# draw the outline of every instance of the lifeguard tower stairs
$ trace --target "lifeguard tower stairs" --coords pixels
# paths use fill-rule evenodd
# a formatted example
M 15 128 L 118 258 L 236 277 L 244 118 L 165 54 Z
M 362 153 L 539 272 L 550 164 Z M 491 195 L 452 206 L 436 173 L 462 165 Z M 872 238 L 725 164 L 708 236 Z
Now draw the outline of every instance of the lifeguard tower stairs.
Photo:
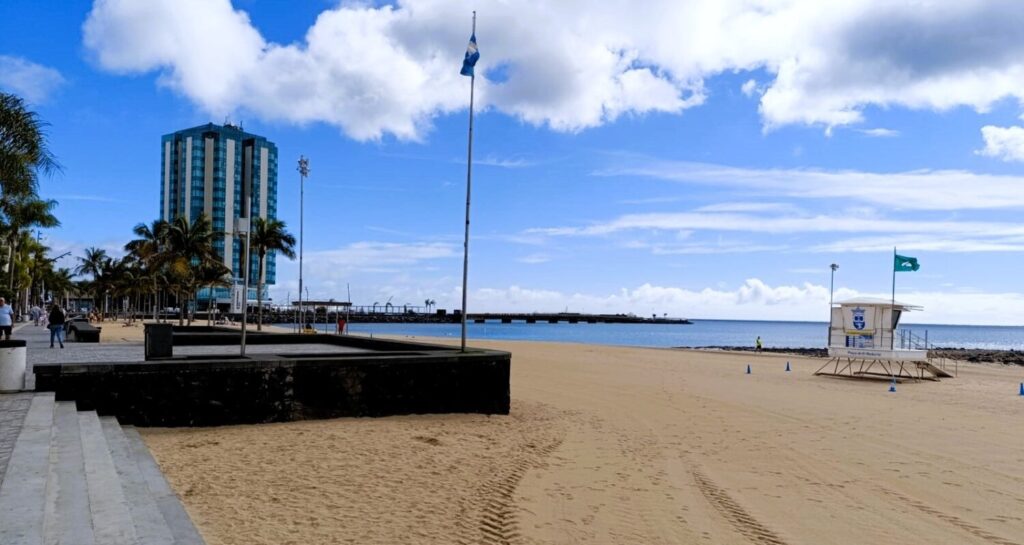
M 815 375 L 900 381 L 907 380 L 936 380 L 955 377 L 957 369 L 942 358 L 930 358 L 927 333 L 922 337 L 909 330 L 899 328 L 900 319 L 905 312 L 924 309 L 920 306 L 874 298 L 859 298 L 835 303 L 832 308 L 829 330 L 828 362 L 816 371 Z

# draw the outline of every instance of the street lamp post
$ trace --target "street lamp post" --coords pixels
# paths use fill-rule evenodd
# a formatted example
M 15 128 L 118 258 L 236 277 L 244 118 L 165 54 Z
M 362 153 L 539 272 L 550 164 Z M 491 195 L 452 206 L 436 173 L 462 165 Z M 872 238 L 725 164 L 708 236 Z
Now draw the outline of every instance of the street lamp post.
M 836 271 L 839 267 L 839 264 L 832 263 L 830 266 L 831 270 L 830 291 L 830 309 L 833 303 L 834 283 L 834 276 Z
M 248 210 L 246 210 L 247 217 L 237 219 L 236 230 L 240 236 L 245 236 L 245 247 L 243 267 L 243 301 L 241 327 L 240 355 L 245 358 L 247 335 L 248 290 L 250 277 L 249 277 L 251 261 L 250 253 L 251 225 L 248 215 Z
M 830 287 L 829 323 L 826 344 L 826 346 L 829 346 L 831 342 L 832 312 L 833 305 L 834 285 L 834 279 L 835 273 L 839 266 L 839 265 L 833 262 L 830 266 L 831 272 Z
M 302 320 L 306 320 L 302 301 L 303 289 L 303 253 L 304 231 L 304 181 L 309 173 L 309 160 L 300 154 L 297 170 L 300 174 L 300 234 L 299 273 L 299 307 Z M 300 323 L 300 330 L 304 325 Z

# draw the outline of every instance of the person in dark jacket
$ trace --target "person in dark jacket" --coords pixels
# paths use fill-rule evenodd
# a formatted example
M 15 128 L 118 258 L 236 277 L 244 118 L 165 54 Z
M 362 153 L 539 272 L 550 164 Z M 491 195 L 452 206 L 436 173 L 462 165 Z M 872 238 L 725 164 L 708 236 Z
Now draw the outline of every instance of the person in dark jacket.
M 51 332 L 50 339 L 50 348 L 54 348 L 54 342 L 55 336 L 59 343 L 60 348 L 64 349 L 64 326 L 66 317 L 64 312 L 58 304 L 54 303 L 51 307 L 48 318 L 48 326 Z

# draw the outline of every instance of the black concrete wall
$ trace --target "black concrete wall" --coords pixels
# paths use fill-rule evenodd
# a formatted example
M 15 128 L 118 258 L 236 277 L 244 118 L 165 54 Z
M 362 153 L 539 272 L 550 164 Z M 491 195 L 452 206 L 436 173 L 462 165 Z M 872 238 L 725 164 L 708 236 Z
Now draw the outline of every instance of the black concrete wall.
M 51 364 L 35 366 L 37 391 L 54 391 L 58 400 L 75 400 L 80 410 L 97 410 L 101 415 L 115 415 L 121 423 L 142 426 L 203 426 L 274 422 L 349 416 L 377 416 L 424 413 L 465 413 L 508 414 L 510 403 L 510 353 L 483 349 L 465 353 L 449 350 L 438 350 L 432 353 L 387 353 L 372 355 L 289 357 L 255 355 L 250 358 L 220 358 L 108 364 Z

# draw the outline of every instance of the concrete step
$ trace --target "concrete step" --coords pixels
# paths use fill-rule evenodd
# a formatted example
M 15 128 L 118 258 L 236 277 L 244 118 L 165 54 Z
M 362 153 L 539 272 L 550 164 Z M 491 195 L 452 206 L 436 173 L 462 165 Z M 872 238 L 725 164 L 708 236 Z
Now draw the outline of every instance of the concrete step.
M 96 542 L 105 545 L 136 545 L 136 536 L 132 518 L 109 447 L 102 430 L 98 416 L 95 412 L 78 412 L 86 482 L 88 487 L 89 505 Z
M 48 545 L 91 545 L 95 543 L 84 464 L 79 419 L 75 403 L 62 401 L 56 403 L 52 440 L 49 459 L 49 469 L 43 531 L 43 544 Z
M 123 426 L 122 430 L 130 446 L 139 470 L 148 487 L 174 538 L 174 545 L 204 545 L 204 541 L 178 498 L 168 484 L 158 465 L 143 441 L 137 430 L 132 426 Z
M 130 444 L 117 420 L 113 417 L 100 417 L 101 426 L 111 453 L 132 518 L 139 545 L 174 545 L 174 538 L 139 468 Z
M 54 397 L 51 392 L 34 396 L 10 458 L 0 491 L 0 543 L 7 545 L 38 545 L 43 543 L 43 526 L 52 434 L 54 427 Z

